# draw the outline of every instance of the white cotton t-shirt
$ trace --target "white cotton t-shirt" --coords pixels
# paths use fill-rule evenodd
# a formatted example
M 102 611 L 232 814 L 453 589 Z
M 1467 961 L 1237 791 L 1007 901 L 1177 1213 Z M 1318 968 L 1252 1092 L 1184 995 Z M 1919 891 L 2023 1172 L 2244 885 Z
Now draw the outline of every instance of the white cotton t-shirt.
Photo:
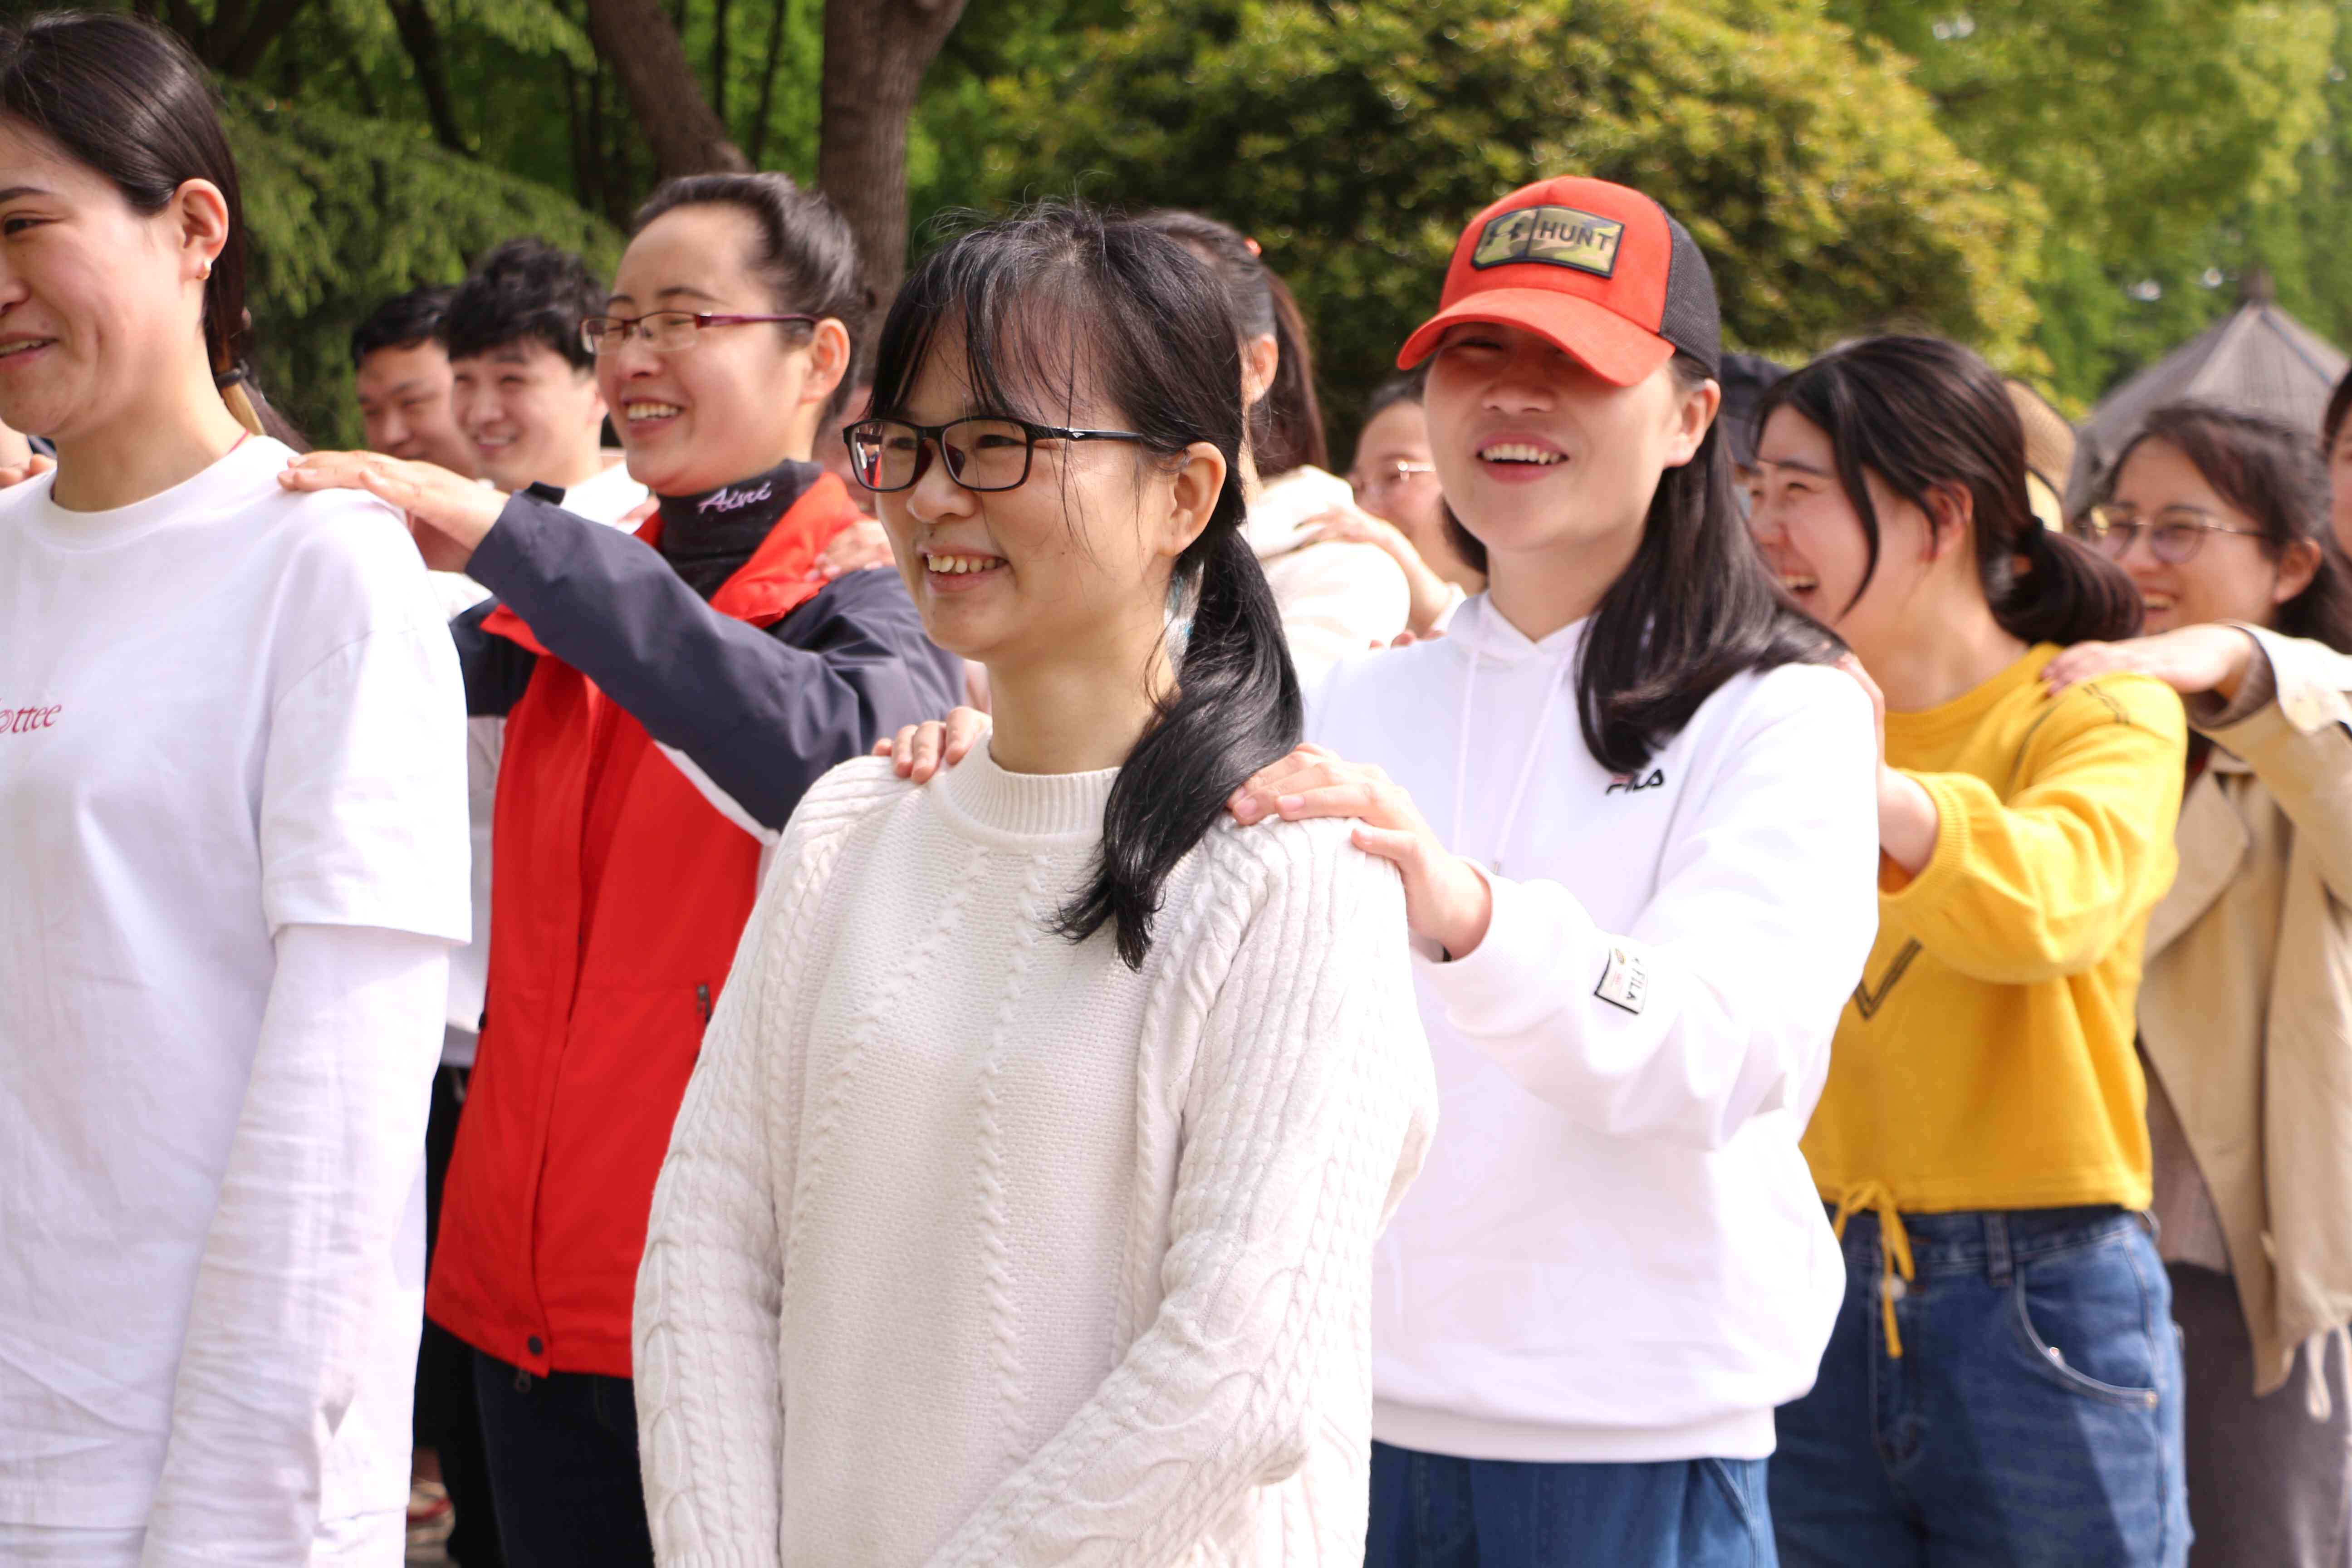
M 163 1460 L 194 1282 L 233 1142 L 274 973 L 274 934 L 293 922 L 384 928 L 463 942 L 468 934 L 461 691 L 455 653 L 411 542 L 390 509 L 354 492 L 296 496 L 277 485 L 289 448 L 255 437 L 188 481 L 130 508 L 72 513 L 52 503 L 52 475 L 0 493 L 0 1521 L 98 1528 L 144 1523 Z M 405 1468 L 411 1365 L 389 1353 L 367 1358 L 327 1465 L 328 1489 L 373 1494 L 382 1471 Z M 413 1347 L 422 1282 L 420 1227 L 379 1331 L 371 1342 Z M 384 1094 L 422 1092 L 422 1085 L 385 1081 Z

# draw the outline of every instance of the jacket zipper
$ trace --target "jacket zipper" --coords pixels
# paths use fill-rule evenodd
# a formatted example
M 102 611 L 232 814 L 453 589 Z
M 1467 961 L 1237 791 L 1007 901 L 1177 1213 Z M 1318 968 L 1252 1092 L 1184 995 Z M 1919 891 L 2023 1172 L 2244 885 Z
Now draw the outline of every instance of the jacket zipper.
M 707 1028 L 711 1021 L 712 1012 L 710 992 L 708 984 L 699 984 L 697 987 L 697 1005 L 703 1026 Z

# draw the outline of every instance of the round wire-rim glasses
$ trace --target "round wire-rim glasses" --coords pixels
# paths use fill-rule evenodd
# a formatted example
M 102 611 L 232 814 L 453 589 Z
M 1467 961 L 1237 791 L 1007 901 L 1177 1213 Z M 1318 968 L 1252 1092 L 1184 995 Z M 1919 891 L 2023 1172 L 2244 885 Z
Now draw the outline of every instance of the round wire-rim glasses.
M 930 452 L 942 454 L 949 477 L 960 487 L 978 493 L 1017 489 L 1027 479 L 1037 440 L 1150 442 L 1150 438 L 1130 431 L 1053 426 L 1004 416 L 971 416 L 933 426 L 881 418 L 862 420 L 843 431 L 855 475 L 860 486 L 880 494 L 912 489 L 929 469 Z
M 2145 532 L 2152 556 L 2161 563 L 2181 565 L 2197 556 L 2209 533 L 2263 538 L 2262 531 L 2231 527 L 2211 521 L 2210 514 L 2188 507 L 2168 507 L 2158 511 L 2152 522 L 2140 518 L 2133 509 L 2100 504 L 2074 521 L 2070 531 L 2111 559 L 2119 561 L 2128 553 L 2134 542 Z
M 650 350 L 658 353 L 676 353 L 692 349 L 698 342 L 701 331 L 710 328 L 769 322 L 814 324 L 821 319 L 808 314 L 734 314 L 662 310 L 634 318 L 598 315 L 583 320 L 581 340 L 593 356 L 617 351 L 632 334 L 641 337 Z

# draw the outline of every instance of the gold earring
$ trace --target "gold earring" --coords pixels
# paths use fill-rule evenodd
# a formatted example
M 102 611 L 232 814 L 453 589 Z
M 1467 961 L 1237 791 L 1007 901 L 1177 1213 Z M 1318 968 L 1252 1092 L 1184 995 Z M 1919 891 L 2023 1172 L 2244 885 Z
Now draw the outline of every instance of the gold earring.
M 212 273 L 212 262 L 208 259 L 201 262 L 199 275 L 200 280 L 208 280 Z

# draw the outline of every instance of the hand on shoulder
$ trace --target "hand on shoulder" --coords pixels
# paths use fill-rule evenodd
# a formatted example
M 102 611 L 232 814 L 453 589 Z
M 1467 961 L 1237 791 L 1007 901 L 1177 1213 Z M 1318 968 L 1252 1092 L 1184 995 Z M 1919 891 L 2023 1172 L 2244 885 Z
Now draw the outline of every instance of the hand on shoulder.
M 2212 691 L 2226 700 L 2235 696 L 2260 646 L 2250 633 L 2234 626 L 2207 623 L 2122 642 L 2084 642 L 2065 648 L 2046 666 L 2042 679 L 2053 697 L 2077 684 L 2110 673 L 2135 672 L 2158 679 L 2184 697 Z
M 465 572 L 476 549 L 495 525 L 509 496 L 429 463 L 404 460 L 372 452 L 310 452 L 296 457 L 279 476 L 281 487 L 299 493 L 340 489 L 362 489 L 401 510 L 407 517 L 411 533 L 429 570 Z

